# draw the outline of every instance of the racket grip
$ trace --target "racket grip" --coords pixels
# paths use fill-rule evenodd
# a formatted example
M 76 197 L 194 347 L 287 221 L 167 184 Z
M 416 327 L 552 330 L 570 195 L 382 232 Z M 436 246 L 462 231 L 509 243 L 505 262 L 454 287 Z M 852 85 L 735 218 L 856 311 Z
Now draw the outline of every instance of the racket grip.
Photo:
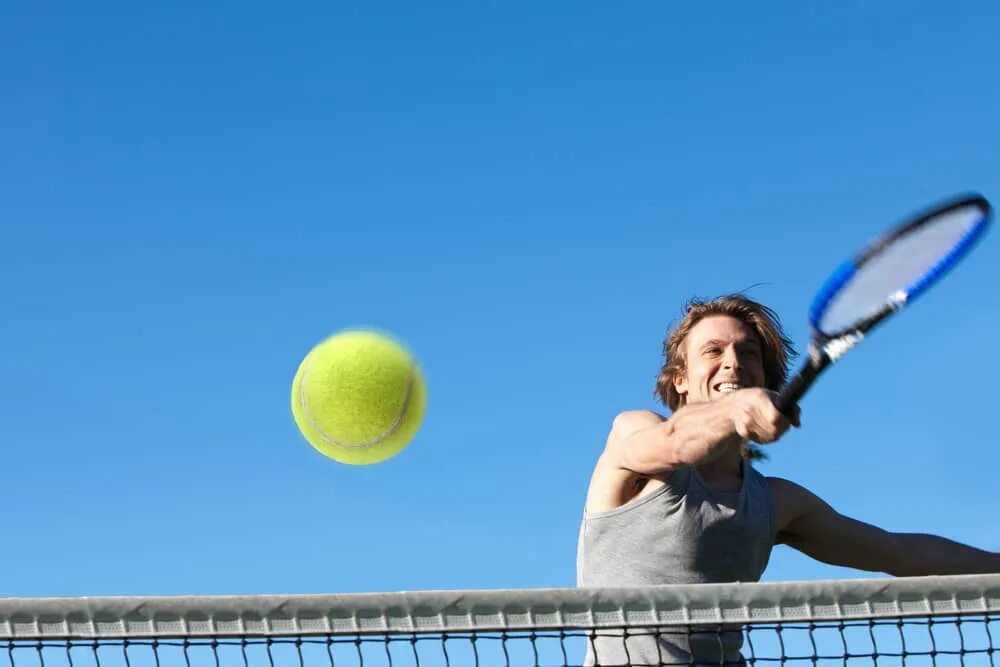
M 775 404 L 779 411 L 788 419 L 793 419 L 796 412 L 796 406 L 800 398 L 803 396 L 811 382 L 799 374 L 794 377 L 779 393 L 775 400 Z
M 798 373 L 779 391 L 774 403 L 779 411 L 789 419 L 793 419 L 798 412 L 796 407 L 798 403 L 822 371 L 830 362 L 829 357 L 823 351 L 810 350 L 809 360 Z

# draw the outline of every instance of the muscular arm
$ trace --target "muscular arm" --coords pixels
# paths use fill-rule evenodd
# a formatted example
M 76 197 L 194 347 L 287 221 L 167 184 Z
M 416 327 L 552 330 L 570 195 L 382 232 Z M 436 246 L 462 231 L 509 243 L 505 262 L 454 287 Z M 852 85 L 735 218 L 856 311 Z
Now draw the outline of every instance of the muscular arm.
M 724 413 L 717 405 L 705 404 L 688 406 L 680 409 L 669 420 L 651 411 L 633 411 L 621 413 L 615 418 L 604 449 L 594 469 L 587 495 L 586 507 L 589 512 L 609 510 L 623 505 L 640 493 L 652 477 L 667 473 L 689 462 L 697 465 L 701 461 L 707 461 L 719 455 L 734 437 L 733 429 L 726 427 Z M 707 417 L 707 428 L 699 430 L 697 417 L 701 415 Z
M 648 411 L 625 412 L 618 416 L 614 422 L 605 452 L 609 462 L 620 468 L 644 475 L 663 474 L 683 465 L 700 466 L 710 462 L 729 449 L 750 440 L 766 444 L 777 440 L 788 428 L 790 424 L 774 405 L 771 392 L 756 388 L 737 391 L 718 400 L 687 405 L 680 408 L 667 420 Z
M 987 573 L 1000 573 L 1000 554 L 977 549 L 936 535 L 890 532 L 840 514 L 819 498 L 804 488 L 786 480 L 771 478 L 769 482 L 774 493 L 778 523 L 777 542 L 786 544 L 822 562 L 896 576 L 912 576 Z
M 648 478 L 665 474 L 685 465 L 699 467 L 707 464 L 750 439 L 763 443 L 776 441 L 790 425 L 774 406 L 769 393 L 762 389 L 745 389 L 714 401 L 687 405 L 677 410 L 669 420 L 649 411 L 635 411 L 622 413 L 615 419 L 604 450 L 595 468 L 588 493 L 587 506 L 590 511 L 607 510 L 621 505 L 639 493 Z
M 605 453 L 610 463 L 619 468 L 643 475 L 663 474 L 683 465 L 702 465 L 716 458 L 729 447 L 737 446 L 743 441 L 736 431 L 728 403 L 721 399 L 715 402 L 696 404 L 682 407 L 667 420 L 653 413 L 642 411 L 622 413 L 614 420 Z

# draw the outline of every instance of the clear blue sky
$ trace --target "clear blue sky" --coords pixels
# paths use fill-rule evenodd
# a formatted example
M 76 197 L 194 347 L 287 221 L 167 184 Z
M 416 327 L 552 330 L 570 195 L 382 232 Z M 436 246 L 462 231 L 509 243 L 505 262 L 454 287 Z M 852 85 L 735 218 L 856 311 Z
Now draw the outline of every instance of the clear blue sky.
M 957 191 L 978 190 L 1000 202 L 1000 68 L 996 67 L 997 3 L 800 3 L 681 5 L 660 2 L 378 3 L 43 3 L 16 1 L 0 8 L 0 220 L 0 443 L 4 447 L 2 595 L 302 593 L 573 585 L 577 529 L 588 477 L 613 415 L 625 408 L 656 408 L 651 392 L 663 335 L 687 298 L 744 289 L 777 309 L 801 350 L 807 341 L 805 312 L 815 286 L 856 245 L 909 212 Z M 772 449 L 763 472 L 793 478 L 849 514 L 893 530 L 934 532 L 998 551 L 995 436 L 1000 239 L 992 235 L 952 277 L 832 371 L 803 404 L 803 428 Z M 427 421 L 408 450 L 382 466 L 338 466 L 302 441 L 289 414 L 290 383 L 301 357 L 321 338 L 355 324 L 392 330 L 416 351 L 430 383 Z M 778 547 L 765 578 L 783 580 L 870 576 L 825 566 Z

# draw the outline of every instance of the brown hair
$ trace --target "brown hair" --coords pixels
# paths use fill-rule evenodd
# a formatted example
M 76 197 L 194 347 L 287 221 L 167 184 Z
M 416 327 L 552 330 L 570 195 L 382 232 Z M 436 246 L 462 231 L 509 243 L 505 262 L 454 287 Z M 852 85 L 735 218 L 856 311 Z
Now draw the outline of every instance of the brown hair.
M 669 332 L 663 344 L 664 361 L 656 381 L 654 394 L 672 411 L 683 405 L 685 398 L 676 391 L 673 380 L 676 374 L 684 372 L 686 365 L 685 339 L 695 325 L 706 317 L 720 315 L 732 317 L 741 321 L 755 332 L 762 346 L 762 357 L 765 382 L 765 388 L 776 391 L 782 387 L 786 379 L 790 360 L 796 356 L 792 343 L 782 330 L 779 319 L 773 310 L 740 294 L 729 294 L 710 300 L 692 299 L 685 305 L 683 317 Z M 762 458 L 752 447 L 748 454 L 753 458 Z

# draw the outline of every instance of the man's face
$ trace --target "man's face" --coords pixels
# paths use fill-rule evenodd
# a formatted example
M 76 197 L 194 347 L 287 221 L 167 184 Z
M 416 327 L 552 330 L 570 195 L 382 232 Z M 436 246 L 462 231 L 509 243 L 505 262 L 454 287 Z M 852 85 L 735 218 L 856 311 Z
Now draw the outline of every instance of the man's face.
M 718 315 L 702 318 L 691 330 L 684 341 L 686 356 L 686 369 L 674 376 L 674 385 L 677 392 L 685 397 L 687 403 L 715 400 L 737 389 L 763 386 L 765 381 L 761 345 L 753 329 L 737 319 L 727 316 Z

